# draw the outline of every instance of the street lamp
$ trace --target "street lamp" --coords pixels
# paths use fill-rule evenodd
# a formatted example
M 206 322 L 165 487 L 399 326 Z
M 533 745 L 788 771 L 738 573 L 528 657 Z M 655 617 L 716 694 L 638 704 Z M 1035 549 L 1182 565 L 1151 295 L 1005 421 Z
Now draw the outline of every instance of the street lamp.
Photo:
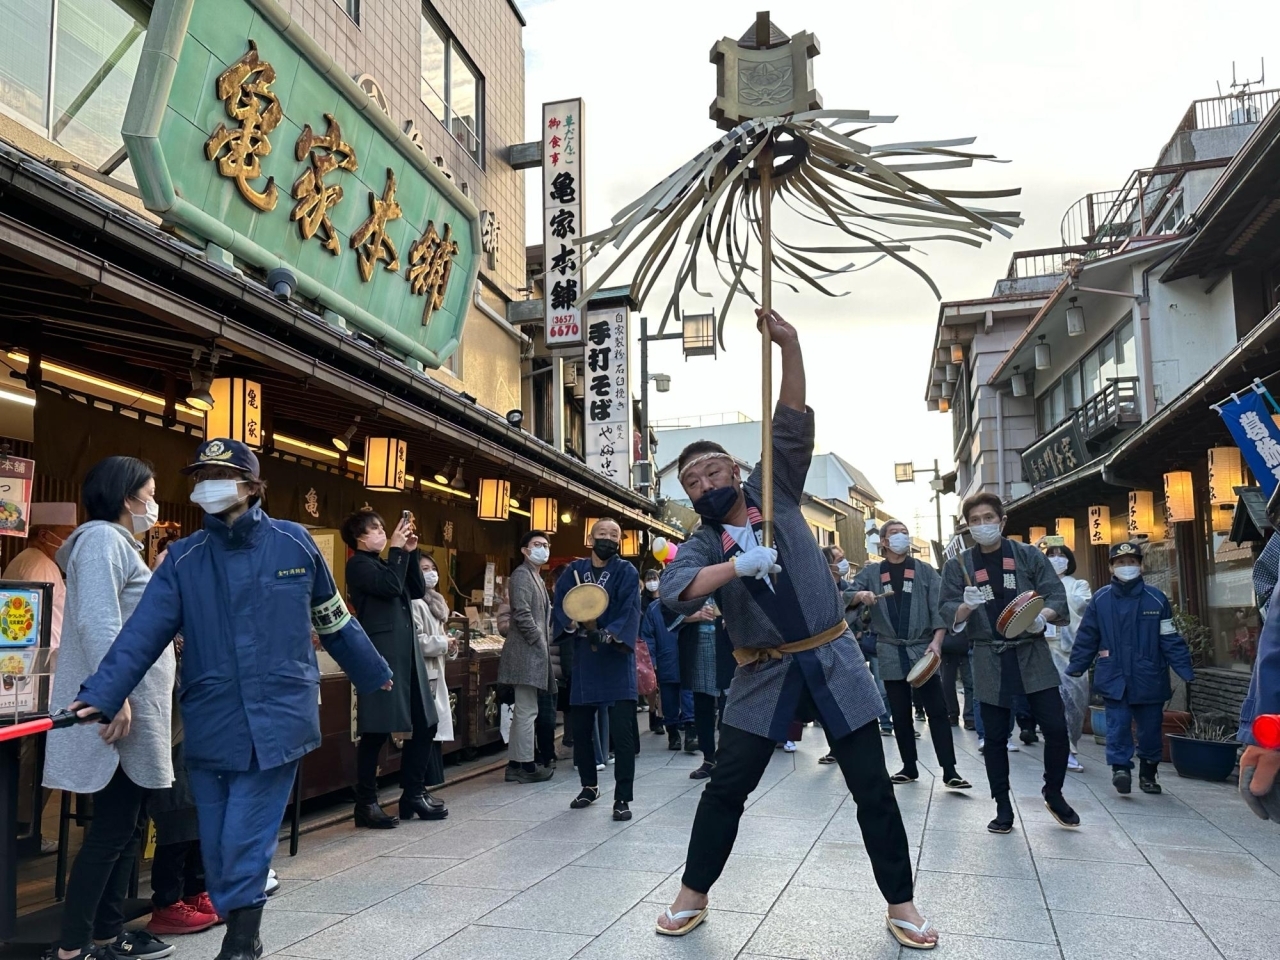
M 650 374 L 648 367 L 648 345 L 652 342 L 681 340 L 686 359 L 692 356 L 716 356 L 716 325 L 714 313 L 695 315 L 682 315 L 680 332 L 666 333 L 666 316 L 655 334 L 649 334 L 647 317 L 642 315 L 640 319 L 641 407 L 641 421 L 642 453 L 646 462 L 650 459 L 649 426 L 649 382 L 653 381 L 659 394 L 670 392 L 671 376 L 661 373 Z M 637 477 L 641 482 L 634 485 L 648 495 L 652 487 L 652 472 L 637 471 Z
M 939 467 L 939 461 L 935 459 L 932 469 L 926 468 L 916 468 L 913 462 L 906 462 L 894 463 L 895 481 L 899 483 L 914 483 L 916 473 L 932 473 L 933 477 L 930 482 L 930 486 L 934 493 L 932 498 L 935 502 L 937 523 L 937 542 L 941 550 L 943 543 L 941 505 L 941 499 L 946 485 Z

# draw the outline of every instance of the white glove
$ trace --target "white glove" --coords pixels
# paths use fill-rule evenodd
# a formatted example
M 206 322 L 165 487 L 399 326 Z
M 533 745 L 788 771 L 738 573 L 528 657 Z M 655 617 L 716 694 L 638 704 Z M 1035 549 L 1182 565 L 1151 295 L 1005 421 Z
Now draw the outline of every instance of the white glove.
M 983 606 L 985 602 L 982 591 L 978 588 L 973 586 L 964 587 L 963 596 L 963 600 L 964 604 L 972 609 L 975 609 Z
M 776 549 L 757 545 L 746 550 L 733 559 L 735 573 L 740 577 L 753 577 L 757 579 L 763 579 L 771 573 L 781 573 L 781 567 L 777 565 L 778 553 Z
M 1041 634 L 1045 632 L 1047 626 L 1047 622 L 1043 615 L 1038 615 L 1028 629 L 1028 633 Z

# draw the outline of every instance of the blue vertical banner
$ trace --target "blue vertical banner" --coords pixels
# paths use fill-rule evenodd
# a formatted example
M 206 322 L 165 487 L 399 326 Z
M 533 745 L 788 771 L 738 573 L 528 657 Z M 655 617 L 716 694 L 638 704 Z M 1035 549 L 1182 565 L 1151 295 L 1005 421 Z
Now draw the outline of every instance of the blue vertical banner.
M 1253 389 L 1241 395 L 1234 394 L 1227 400 L 1215 406 L 1248 464 L 1251 471 L 1266 495 L 1270 497 L 1280 481 L 1280 429 L 1273 420 L 1271 407 L 1275 404 L 1260 382 L 1255 381 Z

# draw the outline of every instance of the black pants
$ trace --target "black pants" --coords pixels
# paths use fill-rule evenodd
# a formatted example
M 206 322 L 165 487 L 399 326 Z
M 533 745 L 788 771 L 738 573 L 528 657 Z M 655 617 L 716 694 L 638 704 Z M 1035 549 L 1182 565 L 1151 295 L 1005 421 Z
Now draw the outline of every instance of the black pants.
M 555 742 L 556 722 L 556 695 L 542 692 L 538 696 L 538 712 L 535 724 L 535 764 L 547 766 L 556 758 Z
M 754 790 L 774 754 L 775 741 L 726 725 L 722 727 L 716 765 L 701 797 L 690 838 L 683 884 L 695 891 L 706 894 L 720 876 L 734 844 L 747 797 Z M 883 750 L 877 724 L 873 721 L 830 745 L 856 804 L 859 825 L 879 889 L 889 904 L 903 903 L 913 899 L 913 879 L 907 836 L 884 762 Z
M 93 796 L 93 816 L 71 869 L 63 909 L 60 945 L 69 952 L 86 947 L 93 940 L 114 940 L 123 931 L 125 920 L 122 910 L 141 844 L 145 822 L 145 803 L 148 791 L 132 782 L 119 766 L 108 785 Z
M 1046 793 L 1060 794 L 1065 780 L 1069 751 L 1069 744 L 1064 709 L 1058 688 L 1054 687 L 1026 695 L 1032 715 L 1040 727 L 1044 737 L 1044 779 Z M 1013 725 L 1013 710 L 984 702 L 980 704 L 985 738 L 984 760 L 992 797 L 998 799 L 1009 794 L 1009 761 L 1006 747 Z
M 610 734 L 615 754 L 615 801 L 633 801 L 633 787 L 635 768 L 635 746 L 632 741 L 633 731 L 636 726 L 636 700 L 619 700 L 607 707 L 595 705 L 574 705 L 571 709 L 574 739 L 574 761 L 579 773 L 581 786 L 594 788 L 598 783 L 592 732 L 597 710 L 609 709 Z
M 936 674 L 921 686 L 915 689 L 905 680 L 884 680 L 894 724 L 894 731 L 905 772 L 912 774 L 917 772 L 917 751 L 913 722 L 913 693 L 925 709 L 930 734 L 938 761 L 945 777 L 955 772 L 956 760 L 941 680 Z
M 412 737 L 404 743 L 401 755 L 400 784 L 405 794 L 415 795 L 422 792 L 426 783 L 427 770 L 437 729 L 437 724 L 428 724 L 416 671 L 412 671 L 410 682 L 410 697 L 412 725 Z M 359 804 L 372 804 L 378 801 L 377 767 L 382 747 L 390 737 L 390 733 L 364 733 L 360 737 L 357 749 L 357 774 L 356 797 Z
M 941 670 L 943 693 L 947 708 L 948 718 L 953 721 L 963 720 L 971 722 L 974 718 L 975 703 L 973 689 L 971 659 L 968 653 L 962 654 L 943 654 Z M 956 684 L 958 678 L 961 682 L 964 690 L 964 702 L 962 715 Z
M 154 904 L 159 907 L 168 907 L 183 899 L 197 896 L 206 890 L 200 844 L 198 839 L 169 844 L 157 845 L 155 849 L 151 875 Z
M 443 786 L 445 779 L 442 745 L 439 741 L 434 741 L 434 734 L 427 753 L 427 759 L 424 771 L 424 787 L 433 788 Z
M 694 705 L 695 729 L 701 751 L 705 762 L 716 763 L 716 738 L 718 698 L 712 694 L 693 693 Z

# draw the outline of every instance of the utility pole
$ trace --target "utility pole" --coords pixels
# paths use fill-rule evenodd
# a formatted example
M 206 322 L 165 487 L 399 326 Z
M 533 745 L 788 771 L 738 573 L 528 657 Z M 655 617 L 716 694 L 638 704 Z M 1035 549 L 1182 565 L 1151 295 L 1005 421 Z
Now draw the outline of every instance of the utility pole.
M 650 455 L 649 410 L 649 385 L 651 380 L 657 381 L 658 392 L 667 392 L 670 387 L 670 377 L 664 374 L 649 374 L 648 348 L 649 342 L 654 342 L 683 339 L 682 332 L 664 333 L 662 328 L 654 335 L 649 335 L 647 317 L 643 315 L 640 318 L 640 364 L 641 386 L 641 423 L 640 428 L 643 459 L 648 462 Z M 644 492 L 651 496 L 656 477 L 651 470 L 650 486 Z

